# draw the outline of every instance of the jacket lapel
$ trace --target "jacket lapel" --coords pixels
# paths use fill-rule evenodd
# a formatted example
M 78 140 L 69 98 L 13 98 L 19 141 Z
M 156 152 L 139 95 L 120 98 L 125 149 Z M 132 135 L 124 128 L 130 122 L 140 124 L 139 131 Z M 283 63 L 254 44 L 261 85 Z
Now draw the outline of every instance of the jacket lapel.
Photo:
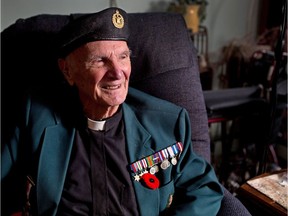
M 123 111 L 125 126 L 125 130 L 127 145 L 129 156 L 130 162 L 132 162 L 150 154 L 151 154 L 155 151 L 150 147 L 150 140 L 151 136 L 147 130 L 142 126 L 136 117 L 134 113 L 128 105 L 124 103 L 123 106 Z
M 130 163 L 130 164 L 142 158 L 152 154 L 155 152 L 151 147 L 151 136 L 147 130 L 142 126 L 136 117 L 134 113 L 128 105 L 124 103 L 123 106 L 123 110 L 125 125 L 125 129 L 127 145 Z M 157 212 L 159 211 L 159 194 L 158 190 L 152 190 L 145 187 L 138 181 L 133 181 L 136 194 L 137 201 L 141 215 L 149 215 L 153 216 Z M 133 178 L 132 172 L 132 178 Z
M 56 211 L 62 192 L 70 156 L 73 144 L 75 129 L 68 130 L 60 124 L 45 129 L 42 149 L 39 160 L 38 180 L 36 184 L 37 189 L 38 205 L 38 211 L 39 215 L 43 214 L 48 215 L 54 215 Z M 47 196 L 43 196 L 44 193 Z

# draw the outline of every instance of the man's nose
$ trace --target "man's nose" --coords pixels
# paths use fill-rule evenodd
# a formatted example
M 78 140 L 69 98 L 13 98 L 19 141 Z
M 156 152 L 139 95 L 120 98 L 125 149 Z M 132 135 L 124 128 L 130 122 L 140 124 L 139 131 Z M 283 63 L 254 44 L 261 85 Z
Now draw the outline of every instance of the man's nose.
M 112 78 L 117 79 L 121 79 L 123 75 L 123 68 L 122 68 L 120 63 L 116 60 L 112 61 L 111 62 L 109 68 L 109 76 Z

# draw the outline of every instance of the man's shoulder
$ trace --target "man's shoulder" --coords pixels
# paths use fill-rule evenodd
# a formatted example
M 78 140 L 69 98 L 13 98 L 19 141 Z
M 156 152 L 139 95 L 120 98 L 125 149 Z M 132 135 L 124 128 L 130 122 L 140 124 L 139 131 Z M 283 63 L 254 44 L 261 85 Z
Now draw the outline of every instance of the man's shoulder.
M 64 99 L 53 97 L 55 98 L 47 97 L 40 97 L 36 95 L 28 95 L 24 102 L 25 104 L 24 114 L 27 121 L 31 121 L 31 124 L 36 125 L 36 124 L 51 125 L 57 124 L 62 122 L 68 125 L 71 124 L 71 116 L 76 117 L 74 116 L 78 116 L 75 111 L 76 103 L 71 103 L 68 99 Z

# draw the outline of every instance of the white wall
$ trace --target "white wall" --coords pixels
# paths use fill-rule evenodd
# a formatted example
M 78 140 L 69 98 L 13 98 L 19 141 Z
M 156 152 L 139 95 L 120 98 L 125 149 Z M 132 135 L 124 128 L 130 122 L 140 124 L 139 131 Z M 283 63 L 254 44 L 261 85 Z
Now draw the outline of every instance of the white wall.
M 106 8 L 110 6 L 110 0 L 1 0 L 1 31 L 7 27 L 11 24 L 15 22 L 16 19 L 21 18 L 26 18 L 34 15 L 41 14 L 58 14 L 83 13 L 95 12 Z M 171 0 L 163 0 L 159 1 L 155 0 L 117 0 L 117 6 L 124 9 L 128 12 L 141 12 L 161 10 L 164 11 Z
M 258 5 L 258 0 L 208 0 L 209 3 L 207 7 L 207 17 L 203 24 L 207 26 L 209 35 L 209 51 L 211 56 L 211 60 L 215 59 L 216 62 L 221 48 L 235 38 L 242 38 L 250 34 L 254 38 L 256 33 L 256 29 Z M 1 9 L 1 31 L 13 23 L 19 18 L 25 18 L 39 14 L 59 14 L 82 13 L 87 13 L 101 10 L 109 6 L 110 0 L 2 0 Z M 174 0 L 117 0 L 117 6 L 122 8 L 128 12 L 165 11 L 169 3 Z
M 213 54 L 217 55 L 220 51 L 224 45 L 235 39 L 250 38 L 252 44 L 256 37 L 258 16 L 259 0 L 210 0 L 207 9 L 207 16 L 203 24 L 208 27 L 209 41 L 209 48 L 211 57 L 213 57 Z

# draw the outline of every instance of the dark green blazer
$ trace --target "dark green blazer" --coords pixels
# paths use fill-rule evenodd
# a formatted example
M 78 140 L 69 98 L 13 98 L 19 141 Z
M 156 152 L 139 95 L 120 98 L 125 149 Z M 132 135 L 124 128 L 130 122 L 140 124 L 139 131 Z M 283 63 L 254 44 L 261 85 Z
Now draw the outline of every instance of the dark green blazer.
M 129 162 L 132 163 L 146 156 L 150 155 L 179 141 L 183 143 L 184 148 L 180 158 L 175 166 L 171 166 L 165 170 L 160 170 L 158 174 L 161 186 L 155 190 L 148 189 L 139 182 L 135 181 L 131 171 L 131 178 L 134 184 L 137 201 L 141 215 L 148 216 L 159 215 L 165 211 L 170 211 L 175 215 L 203 215 L 208 216 L 216 215 L 220 207 L 223 192 L 212 168 L 207 162 L 193 152 L 191 140 L 191 131 L 189 118 L 186 110 L 170 103 L 150 96 L 137 90 L 130 88 L 128 96 L 124 104 L 122 105 Z M 20 181 L 21 177 L 15 180 L 18 176 L 27 174 L 25 167 L 28 160 L 33 169 L 32 175 L 35 180 L 34 197 L 32 201 L 32 208 L 37 206 L 38 215 L 55 215 L 60 200 L 75 134 L 75 128 L 64 123 L 58 113 L 54 112 L 53 108 L 29 98 L 25 110 L 25 118 L 22 124 L 17 127 L 14 135 L 8 143 L 2 145 L 2 188 L 5 187 L 5 191 L 13 190 L 12 182 Z M 170 195 L 173 195 L 172 205 L 167 209 Z M 7 192 L 1 195 L 3 200 L 7 196 Z M 18 175 L 14 170 L 21 170 Z M 14 167 L 24 167 L 22 170 Z M 23 148 L 26 155 L 23 156 Z

